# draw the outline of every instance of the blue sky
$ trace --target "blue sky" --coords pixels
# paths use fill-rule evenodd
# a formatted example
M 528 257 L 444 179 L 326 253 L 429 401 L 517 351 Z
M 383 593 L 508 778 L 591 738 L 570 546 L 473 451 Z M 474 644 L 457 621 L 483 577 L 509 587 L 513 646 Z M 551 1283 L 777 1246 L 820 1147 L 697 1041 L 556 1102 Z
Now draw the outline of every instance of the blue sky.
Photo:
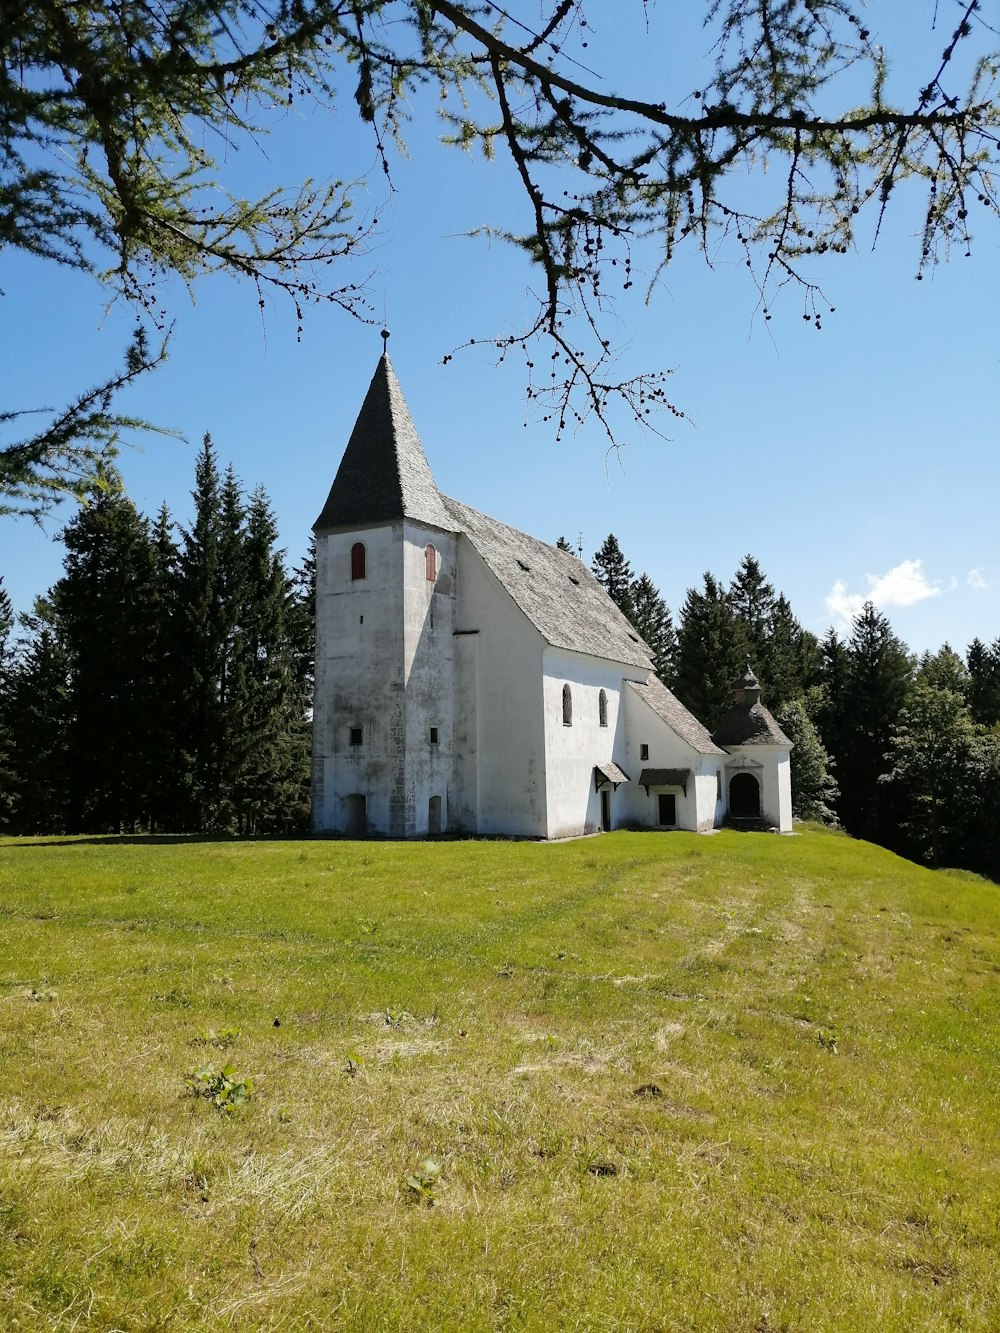
M 176 324 L 170 362 L 129 396 L 126 408 L 182 432 L 184 441 L 152 437 L 122 454 L 121 470 L 135 502 L 151 515 L 165 499 L 178 521 L 189 520 L 194 455 L 205 431 L 249 487 L 264 483 L 292 561 L 302 555 L 381 350 L 379 330 L 386 312 L 392 359 L 441 490 L 545 539 L 582 534 L 585 558 L 613 531 L 637 571 L 648 571 L 674 611 L 707 568 L 728 581 L 744 553 L 753 553 L 806 627 L 821 634 L 872 595 L 914 651 L 1000 635 L 1000 547 L 996 520 L 1000 476 L 997 321 L 1000 293 L 997 231 L 982 223 L 970 260 L 959 256 L 917 283 L 919 199 L 900 198 L 874 255 L 865 247 L 814 270 L 836 310 L 816 332 L 790 297 L 766 327 L 753 317 L 756 297 L 737 252 L 719 251 L 711 268 L 693 251 L 673 263 L 648 307 L 641 293 L 656 256 L 641 253 L 637 286 L 616 308 L 625 368 L 673 368 L 670 395 L 692 421 L 671 425 L 667 442 L 619 418 L 617 453 L 594 424 L 556 444 L 551 427 L 526 414 L 523 376 L 516 364 L 497 369 L 487 348 L 466 350 L 443 367 L 442 357 L 467 340 L 522 327 L 535 276 L 519 255 L 498 242 L 463 235 L 478 225 L 526 218 L 510 166 L 439 146 L 424 106 L 410 131 L 410 157 L 392 159 L 394 193 L 389 201 L 365 128 L 354 122 L 349 94 L 337 116 L 292 108 L 263 149 L 243 149 L 237 168 L 249 178 L 356 177 L 373 181 L 360 206 L 379 209 L 378 240 L 357 272 L 369 277 L 375 324 L 367 328 L 332 308 L 311 307 L 300 343 L 292 311 L 279 302 L 260 312 L 254 290 L 217 277 L 201 281 L 192 302 L 179 285 L 163 290 Z M 118 362 L 132 322 L 127 309 L 110 308 L 95 282 L 6 251 L 0 259 L 4 406 L 58 405 Z M 27 522 L 0 519 L 0 570 L 18 610 L 60 576 L 63 511 L 42 530 Z M 636 92 L 662 95 L 662 65 L 625 24 L 617 16 L 590 36 L 590 62 L 627 60 Z M 905 74 L 918 66 L 917 30 L 939 51 L 941 35 L 930 32 L 931 3 L 909 6 Z

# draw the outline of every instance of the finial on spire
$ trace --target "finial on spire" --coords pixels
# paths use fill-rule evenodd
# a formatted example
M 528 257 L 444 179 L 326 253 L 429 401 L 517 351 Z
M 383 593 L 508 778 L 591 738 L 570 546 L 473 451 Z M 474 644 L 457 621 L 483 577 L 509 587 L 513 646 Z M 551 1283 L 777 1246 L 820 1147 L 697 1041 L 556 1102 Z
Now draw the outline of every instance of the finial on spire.
M 390 332 L 387 328 L 383 328 L 380 335 L 383 341 L 383 355 L 387 355 L 387 345 L 389 337 L 391 336 Z

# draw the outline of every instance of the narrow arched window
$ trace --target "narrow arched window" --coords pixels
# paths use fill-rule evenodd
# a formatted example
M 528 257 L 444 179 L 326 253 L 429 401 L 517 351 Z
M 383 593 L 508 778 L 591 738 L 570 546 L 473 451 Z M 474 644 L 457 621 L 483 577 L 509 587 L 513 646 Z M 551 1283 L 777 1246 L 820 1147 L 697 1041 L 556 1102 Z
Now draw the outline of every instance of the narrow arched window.
M 599 726 L 605 729 L 608 725 L 607 695 L 605 690 L 601 689 L 599 693 Z
M 432 544 L 428 544 L 425 548 L 424 554 L 425 558 L 425 577 L 427 581 L 432 582 L 436 581 L 437 569 L 437 554 L 436 549 Z
M 573 709 L 571 688 L 569 684 L 564 684 L 562 694 L 562 702 L 563 726 L 572 726 L 572 715 Z
M 351 581 L 366 579 L 366 549 L 364 543 L 358 542 L 351 547 Z

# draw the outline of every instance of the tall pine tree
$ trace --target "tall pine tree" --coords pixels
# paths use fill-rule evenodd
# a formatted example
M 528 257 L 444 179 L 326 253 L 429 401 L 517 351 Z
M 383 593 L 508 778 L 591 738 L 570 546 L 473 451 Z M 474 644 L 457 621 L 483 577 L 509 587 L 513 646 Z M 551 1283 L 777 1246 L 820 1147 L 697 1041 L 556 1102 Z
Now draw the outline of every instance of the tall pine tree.
M 635 610 L 632 593 L 634 581 L 634 576 L 630 563 L 626 559 L 615 535 L 610 533 L 593 557 L 592 570 L 599 583 L 603 586 L 611 599 L 628 619 L 634 623 Z

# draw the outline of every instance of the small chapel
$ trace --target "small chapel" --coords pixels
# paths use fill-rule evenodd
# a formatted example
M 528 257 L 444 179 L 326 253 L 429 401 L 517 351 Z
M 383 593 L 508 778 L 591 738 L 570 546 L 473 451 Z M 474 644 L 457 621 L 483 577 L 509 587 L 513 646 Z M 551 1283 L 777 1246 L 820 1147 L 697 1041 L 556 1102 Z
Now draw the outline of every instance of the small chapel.
M 314 833 L 407 838 L 445 834 L 557 839 L 623 828 L 710 830 L 724 824 L 791 832 L 790 743 L 762 702 L 751 667 L 735 687 L 733 707 L 712 735 L 655 676 L 648 647 L 580 559 L 440 493 L 386 351 L 378 364 L 315 528 L 317 573 L 312 810 Z

